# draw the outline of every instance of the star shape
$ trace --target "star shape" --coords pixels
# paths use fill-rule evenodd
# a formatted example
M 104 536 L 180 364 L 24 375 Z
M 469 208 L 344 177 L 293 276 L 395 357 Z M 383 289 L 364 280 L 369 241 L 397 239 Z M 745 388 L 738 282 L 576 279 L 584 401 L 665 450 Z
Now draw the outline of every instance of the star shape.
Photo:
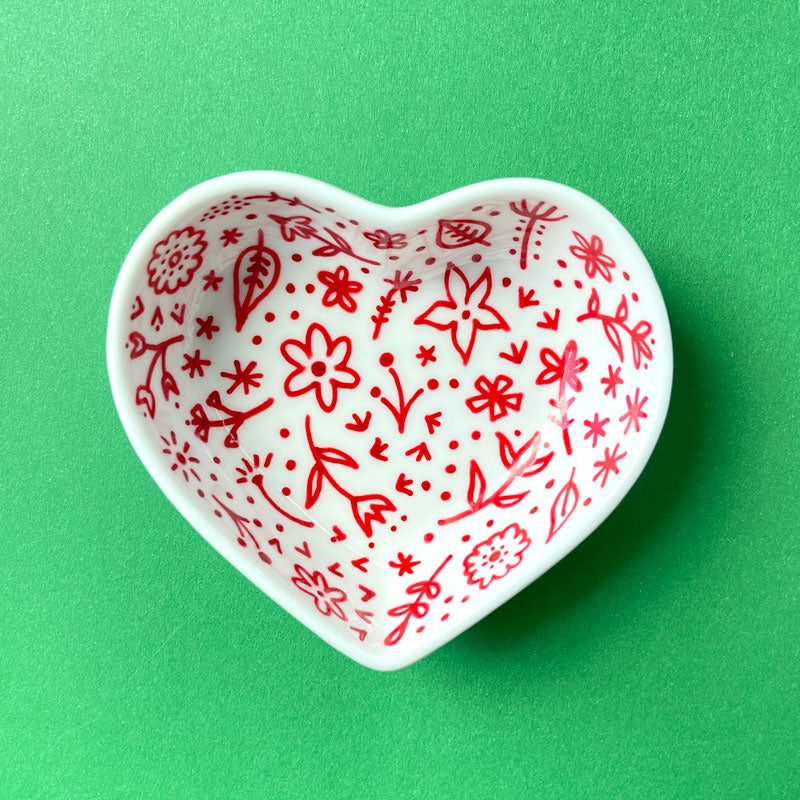
M 592 437 L 591 447 L 595 447 L 599 438 L 606 436 L 605 427 L 610 421 L 608 417 L 602 420 L 601 421 L 597 412 L 592 420 L 584 420 L 584 424 L 588 429 L 584 437 L 587 440 Z
M 478 331 L 498 329 L 506 331 L 510 330 L 509 325 L 496 309 L 488 303 L 492 282 L 490 269 L 486 267 L 479 277 L 471 284 L 462 270 L 450 263 L 444 275 L 444 287 L 448 299 L 434 302 L 426 311 L 415 319 L 415 324 L 424 324 L 449 333 L 454 347 L 461 357 L 464 365 L 468 364 Z
M 193 355 L 184 354 L 184 358 L 186 362 L 181 368 L 184 371 L 189 371 L 189 378 L 194 378 L 195 374 L 199 374 L 200 378 L 204 376 L 204 367 L 211 365 L 211 361 L 202 358 L 200 351 L 196 349 Z
M 611 394 L 612 398 L 616 399 L 617 386 L 622 385 L 624 382 L 620 375 L 621 367 L 612 370 L 610 363 L 608 366 L 608 376 L 601 379 L 600 383 L 606 386 L 604 390 L 604 395 Z
M 231 385 L 226 391 L 227 394 L 231 394 L 241 385 L 246 396 L 249 392 L 250 388 L 260 388 L 260 379 L 264 377 L 263 373 L 254 372 L 257 366 L 257 362 L 253 361 L 249 362 L 246 367 L 242 368 L 241 363 L 238 359 L 234 359 L 234 372 L 220 372 L 221 377 L 226 378 L 232 381 Z
M 426 347 L 421 345 L 419 351 L 416 356 L 420 361 L 422 367 L 426 366 L 430 362 L 434 362 L 437 360 L 434 354 L 435 346 Z
M 398 577 L 401 577 L 406 574 L 412 574 L 414 567 L 420 564 L 422 562 L 413 560 L 413 555 L 405 555 L 401 552 L 398 552 L 397 557 L 397 561 L 390 561 L 389 566 L 398 570 Z
M 646 397 L 639 399 L 639 388 L 636 388 L 633 400 L 631 399 L 630 395 L 626 395 L 627 410 L 619 419 L 620 422 L 626 421 L 624 433 L 627 434 L 632 424 L 637 434 L 640 430 L 640 420 L 648 417 L 647 413 L 643 412 L 643 407 L 649 398 Z
M 196 333 L 197 337 L 206 336 L 210 341 L 212 338 L 214 333 L 219 331 L 220 327 L 214 324 L 214 319 L 213 315 L 211 315 L 205 319 L 200 318 L 196 318 L 198 329 Z
M 210 289 L 215 292 L 219 290 L 219 286 L 223 281 L 223 277 L 216 274 L 213 269 L 203 277 L 204 282 L 203 291 L 207 291 Z

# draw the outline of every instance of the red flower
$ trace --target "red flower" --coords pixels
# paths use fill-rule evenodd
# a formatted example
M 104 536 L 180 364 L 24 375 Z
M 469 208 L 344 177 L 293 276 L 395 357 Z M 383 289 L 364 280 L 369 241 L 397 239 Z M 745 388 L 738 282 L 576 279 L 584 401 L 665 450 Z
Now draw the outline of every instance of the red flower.
M 351 510 L 355 520 L 364 533 L 368 536 L 372 534 L 372 523 L 378 523 L 382 524 L 386 521 L 384 513 L 396 511 L 396 507 L 392 502 L 382 495 L 374 494 L 373 495 L 355 496 L 351 498 Z
M 536 378 L 536 385 L 544 385 L 563 380 L 565 384 L 577 392 L 582 390 L 582 384 L 577 375 L 588 366 L 588 359 L 581 357 L 577 358 L 577 343 L 571 339 L 566 345 L 563 355 L 559 356 L 551 348 L 543 348 L 540 352 L 540 358 L 545 368 Z
M 294 368 L 285 381 L 284 388 L 288 396 L 295 397 L 314 390 L 319 406 L 326 412 L 332 411 L 336 404 L 338 390 L 355 388 L 360 382 L 360 377 L 347 363 L 351 354 L 352 346 L 351 340 L 345 336 L 333 339 L 319 323 L 312 323 L 307 330 L 305 341 L 290 339 L 283 342 L 280 349 L 283 356 Z
M 522 393 L 512 393 L 508 391 L 512 386 L 512 379 L 504 375 L 498 375 L 492 383 L 486 376 L 479 377 L 474 384 L 478 394 L 465 400 L 465 402 L 472 412 L 477 413 L 488 408 L 490 420 L 493 422 L 507 415 L 510 410 L 519 411 L 523 397 Z
M 324 574 L 316 570 L 312 573 L 296 563 L 294 567 L 296 575 L 292 580 L 296 587 L 313 598 L 317 610 L 325 616 L 333 615 L 346 622 L 347 616 L 339 605 L 347 600 L 347 595 L 343 590 L 329 585 Z
M 611 274 L 610 270 L 616 266 L 614 259 L 603 253 L 603 243 L 599 236 L 593 235 L 590 241 L 576 231 L 572 231 L 579 245 L 573 245 L 569 248 L 572 255 L 584 261 L 584 266 L 587 276 L 591 278 L 598 272 L 606 281 L 611 282 Z
M 468 584 L 478 585 L 480 589 L 485 589 L 493 581 L 504 577 L 521 563 L 524 551 L 530 546 L 531 540 L 524 529 L 520 528 L 515 522 L 504 529 L 491 535 L 488 539 L 477 544 L 463 560 L 464 573 Z
M 288 242 L 292 242 L 295 238 L 308 239 L 316 234 L 316 230 L 311 224 L 311 217 L 297 215 L 299 216 L 284 217 L 270 214 L 269 218 L 275 222 L 280 226 L 283 239 Z
M 450 264 L 444 274 L 444 287 L 448 299 L 434 302 L 426 311 L 415 319 L 415 324 L 425 324 L 443 331 L 449 331 L 453 345 L 461 357 L 464 365 L 468 363 L 478 331 L 498 329 L 506 331 L 511 329 L 500 313 L 487 303 L 492 287 L 491 273 L 488 266 L 474 282 L 470 283 L 463 271 Z
M 392 234 L 382 229 L 378 229 L 373 232 L 364 232 L 364 237 L 371 241 L 376 249 L 396 249 L 405 248 L 407 245 L 405 234 L 400 233 Z
M 354 313 L 358 308 L 352 295 L 356 294 L 363 289 L 363 284 L 359 282 L 350 280 L 349 270 L 344 266 L 338 266 L 336 272 L 320 271 L 317 276 L 321 283 L 327 288 L 322 298 L 322 304 L 327 307 L 339 306 L 348 313 Z
M 173 294 L 180 288 L 190 283 L 196 270 L 201 266 L 203 260 L 202 255 L 207 246 L 203 232 L 190 226 L 181 230 L 171 232 L 166 239 L 157 243 L 152 252 L 151 258 L 147 265 L 148 282 L 156 294 L 166 293 Z

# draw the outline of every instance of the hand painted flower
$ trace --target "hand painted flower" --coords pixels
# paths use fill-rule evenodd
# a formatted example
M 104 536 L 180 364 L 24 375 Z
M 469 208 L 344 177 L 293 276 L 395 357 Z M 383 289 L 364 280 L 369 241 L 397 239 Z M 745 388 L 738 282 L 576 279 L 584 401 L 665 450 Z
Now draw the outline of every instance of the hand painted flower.
M 396 511 L 396 506 L 387 498 L 381 495 L 375 495 L 356 496 L 351 498 L 351 509 L 354 518 L 359 526 L 366 535 L 371 536 L 373 523 L 382 523 L 386 521 L 384 513 Z
M 148 283 L 154 290 L 156 294 L 166 293 L 173 294 L 180 288 L 189 284 L 195 273 L 202 263 L 202 254 L 207 246 L 203 231 L 190 226 L 179 231 L 172 231 L 166 239 L 161 241 L 154 247 L 151 258 L 147 265 Z
M 523 397 L 523 393 L 513 393 L 508 390 L 512 387 L 512 379 L 504 375 L 498 375 L 492 382 L 485 376 L 479 377 L 474 384 L 478 394 L 465 400 L 466 404 L 471 411 L 476 414 L 484 410 L 488 410 L 490 419 L 493 422 L 507 415 L 510 410 L 519 412 Z
M 601 238 L 592 234 L 590 241 L 576 231 L 572 231 L 578 244 L 570 246 L 570 253 L 577 258 L 584 261 L 585 274 L 591 279 L 598 272 L 606 281 L 611 282 L 611 274 L 610 270 L 616 266 L 614 259 L 603 253 L 603 244 Z
M 312 226 L 310 217 L 298 215 L 299 216 L 284 217 L 277 215 L 269 214 L 269 218 L 280 226 L 282 238 L 288 242 L 292 242 L 295 238 L 308 239 L 316 234 L 316 229 Z
M 344 590 L 329 585 L 324 575 L 318 571 L 310 572 L 297 563 L 294 567 L 296 575 L 292 580 L 296 587 L 313 598 L 317 610 L 325 616 L 334 615 L 344 621 L 348 619 L 340 604 L 348 599 Z
M 485 589 L 492 581 L 503 578 L 522 562 L 522 555 L 532 542 L 525 531 L 514 522 L 506 528 L 494 534 L 484 541 L 476 545 L 463 561 L 464 573 L 469 584 L 478 585 L 480 589 Z
M 422 314 L 415 319 L 415 324 L 425 324 L 440 330 L 450 332 L 453 345 L 461 357 L 464 365 L 468 363 L 478 331 L 497 329 L 507 331 L 511 329 L 500 313 L 487 303 L 492 287 L 491 273 L 488 266 L 474 282 L 470 284 L 464 272 L 450 263 L 444 275 L 444 283 L 447 299 L 435 302 Z
M 371 241 L 376 249 L 399 249 L 407 247 L 406 237 L 403 233 L 392 234 L 382 229 L 378 229 L 373 232 L 364 232 L 364 237 Z
M 317 276 L 320 282 L 327 287 L 322 299 L 323 306 L 328 307 L 338 306 L 349 313 L 354 313 L 357 309 L 357 305 L 353 295 L 359 293 L 364 287 L 360 282 L 350 280 L 349 270 L 344 266 L 339 266 L 335 272 L 325 271 L 320 271 Z
M 315 392 L 317 402 L 324 411 L 329 412 L 335 408 L 339 389 L 354 389 L 360 382 L 360 375 L 348 366 L 348 362 L 352 348 L 351 340 L 345 336 L 332 339 L 324 327 L 317 323 L 312 323 L 307 330 L 305 341 L 290 339 L 283 342 L 280 348 L 282 355 L 294 369 L 285 380 L 284 389 L 288 397 L 295 397 L 311 391 Z
M 577 392 L 582 390 L 582 384 L 578 376 L 579 373 L 585 370 L 588 364 L 588 359 L 577 356 L 577 343 L 571 339 L 566 345 L 563 355 L 559 356 L 556 352 L 549 348 L 542 348 L 540 352 L 540 358 L 545 368 L 536 378 L 536 385 L 544 385 L 564 380 L 565 384 Z

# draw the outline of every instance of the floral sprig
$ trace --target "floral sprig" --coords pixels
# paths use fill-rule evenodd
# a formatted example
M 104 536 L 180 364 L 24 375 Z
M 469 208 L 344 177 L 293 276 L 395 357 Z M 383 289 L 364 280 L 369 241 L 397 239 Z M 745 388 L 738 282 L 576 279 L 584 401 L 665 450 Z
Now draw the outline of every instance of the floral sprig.
M 190 411 L 190 423 L 194 428 L 195 436 L 203 442 L 208 442 L 210 428 L 221 427 L 227 429 L 224 446 L 230 448 L 238 448 L 238 430 L 245 421 L 268 409 L 274 402 L 274 398 L 269 398 L 253 408 L 245 411 L 240 411 L 229 408 L 222 401 L 219 391 L 215 390 L 207 396 L 206 405 L 210 408 L 223 414 L 215 419 L 209 419 L 203 404 L 199 403 L 192 407 Z
M 351 456 L 338 448 L 330 447 L 317 447 L 312 437 L 310 416 L 306 415 L 305 424 L 306 437 L 314 463 L 308 475 L 306 493 L 305 508 L 310 509 L 318 500 L 324 482 L 348 501 L 353 519 L 368 538 L 373 535 L 373 523 L 382 523 L 386 521 L 385 514 L 397 510 L 391 500 L 380 494 L 354 495 L 343 487 L 331 474 L 328 465 L 332 464 L 358 470 L 359 465 Z
M 240 475 L 236 482 L 240 484 L 249 482 L 254 485 L 262 496 L 275 510 L 288 519 L 304 527 L 315 527 L 313 520 L 300 518 L 287 511 L 274 501 L 267 491 L 264 485 L 264 475 L 261 469 L 266 469 L 270 466 L 274 453 L 269 452 L 261 459 L 257 453 L 252 456 L 252 464 L 246 457 L 242 459 L 242 466 L 235 469 Z
M 277 192 L 273 191 L 265 195 L 250 195 L 245 197 L 244 200 L 253 200 L 262 199 L 268 202 L 276 202 L 280 201 L 285 202 L 291 207 L 302 206 L 315 213 L 321 213 L 319 210 L 303 202 L 297 197 L 295 196 L 291 198 L 281 196 Z
M 249 539 L 255 547 L 259 557 L 262 561 L 268 564 L 272 563 L 271 558 L 261 548 L 258 541 L 252 533 L 249 527 L 251 520 L 243 516 L 230 508 L 221 501 L 217 496 L 212 494 L 212 499 L 222 508 L 234 525 L 238 536 L 237 540 L 241 547 L 247 547 L 247 540 Z M 221 516 L 221 512 L 217 511 L 216 513 Z
M 129 337 L 129 342 L 131 346 L 130 359 L 136 359 L 148 352 L 152 352 L 153 354 L 144 383 L 137 386 L 135 398 L 136 405 L 144 406 L 151 419 L 155 418 L 156 399 L 151 387 L 152 380 L 157 364 L 161 366 L 161 375 L 160 386 L 165 401 L 169 399 L 170 394 L 179 395 L 180 393 L 178 385 L 174 377 L 168 370 L 166 364 L 166 355 L 169 347 L 184 340 L 183 334 L 176 336 L 158 343 L 149 344 L 140 332 L 130 332 Z
M 623 294 L 614 315 L 603 314 L 600 309 L 600 300 L 596 288 L 592 290 L 585 313 L 577 317 L 577 322 L 582 322 L 586 320 L 596 320 L 601 321 L 605 335 L 618 355 L 621 363 L 624 362 L 625 349 L 622 340 L 621 332 L 629 336 L 633 361 L 635 369 L 639 369 L 643 361 L 652 359 L 652 350 L 647 340 L 653 330 L 650 322 L 642 320 L 631 327 L 628 323 L 628 307 L 626 298 Z
M 557 206 L 553 205 L 543 211 L 544 201 L 540 201 L 530 208 L 524 199 L 518 203 L 513 202 L 509 204 L 510 209 L 521 217 L 528 219 L 523 235 L 520 248 L 520 266 L 521 270 L 526 270 L 530 236 L 537 223 L 554 222 L 566 219 L 568 215 L 555 216 L 558 210 Z
M 281 234 L 285 241 L 292 242 L 297 238 L 302 239 L 315 239 L 323 244 L 313 251 L 312 255 L 323 257 L 332 257 L 342 254 L 366 263 L 378 266 L 379 262 L 366 258 L 355 253 L 349 243 L 339 234 L 327 227 L 323 227 L 323 231 L 327 234 L 328 239 L 320 233 L 314 226 L 310 217 L 300 215 L 288 217 L 270 214 L 269 218 L 280 226 Z
M 514 493 L 507 493 L 516 479 L 520 477 L 531 477 L 541 472 L 548 466 L 554 455 L 553 451 L 539 457 L 538 452 L 541 437 L 538 431 L 516 451 L 506 436 L 499 432 L 495 432 L 498 439 L 500 459 L 507 471 L 505 479 L 494 492 L 487 494 L 487 483 L 482 469 L 474 458 L 470 462 L 467 500 L 468 508 L 455 515 L 438 520 L 439 525 L 450 524 L 465 518 L 493 505 L 499 508 L 508 508 L 517 505 L 528 495 L 530 490 Z
M 380 299 L 376 312 L 370 319 L 375 325 L 372 336 L 373 340 L 377 340 L 382 326 L 386 323 L 395 305 L 394 296 L 399 293 L 401 305 L 407 301 L 409 292 L 416 292 L 422 280 L 413 278 L 413 273 L 409 270 L 404 277 L 397 269 L 393 278 L 385 278 L 384 282 L 390 284 L 390 289 Z
M 434 600 L 441 594 L 441 584 L 436 578 L 453 556 L 449 554 L 429 578 L 425 580 L 413 583 L 406 588 L 405 593 L 412 597 L 412 601 L 392 608 L 388 611 L 388 615 L 394 617 L 402 617 L 402 621 L 384 638 L 384 645 L 391 646 L 398 644 L 403 637 L 411 620 L 424 618 L 430 612 L 430 601 Z

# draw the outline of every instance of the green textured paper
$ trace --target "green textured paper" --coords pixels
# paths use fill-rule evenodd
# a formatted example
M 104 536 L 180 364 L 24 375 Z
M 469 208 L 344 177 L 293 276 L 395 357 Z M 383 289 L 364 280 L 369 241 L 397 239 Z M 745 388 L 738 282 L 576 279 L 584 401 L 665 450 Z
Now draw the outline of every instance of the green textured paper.
M 0 511 L 0 798 L 78 798 L 364 798 L 368 800 L 507 798 L 788 798 L 800 796 L 798 757 L 798 402 L 799 20 L 797 3 L 419 2 L 397 3 L 84 2 L 36 3 L 25 0 L 0 14 L 0 314 L 1 486 Z M 124 436 L 110 397 L 104 361 L 106 314 L 114 279 L 130 245 L 149 219 L 178 193 L 208 177 L 252 167 L 305 173 L 385 204 L 408 204 L 474 181 L 508 175 L 543 177 L 575 186 L 604 203 L 631 231 L 653 266 L 671 316 L 675 348 L 675 394 L 663 436 L 645 473 L 618 510 L 584 545 L 513 601 L 421 663 L 395 674 L 372 673 L 333 651 L 254 588 L 190 529 L 149 478 Z

